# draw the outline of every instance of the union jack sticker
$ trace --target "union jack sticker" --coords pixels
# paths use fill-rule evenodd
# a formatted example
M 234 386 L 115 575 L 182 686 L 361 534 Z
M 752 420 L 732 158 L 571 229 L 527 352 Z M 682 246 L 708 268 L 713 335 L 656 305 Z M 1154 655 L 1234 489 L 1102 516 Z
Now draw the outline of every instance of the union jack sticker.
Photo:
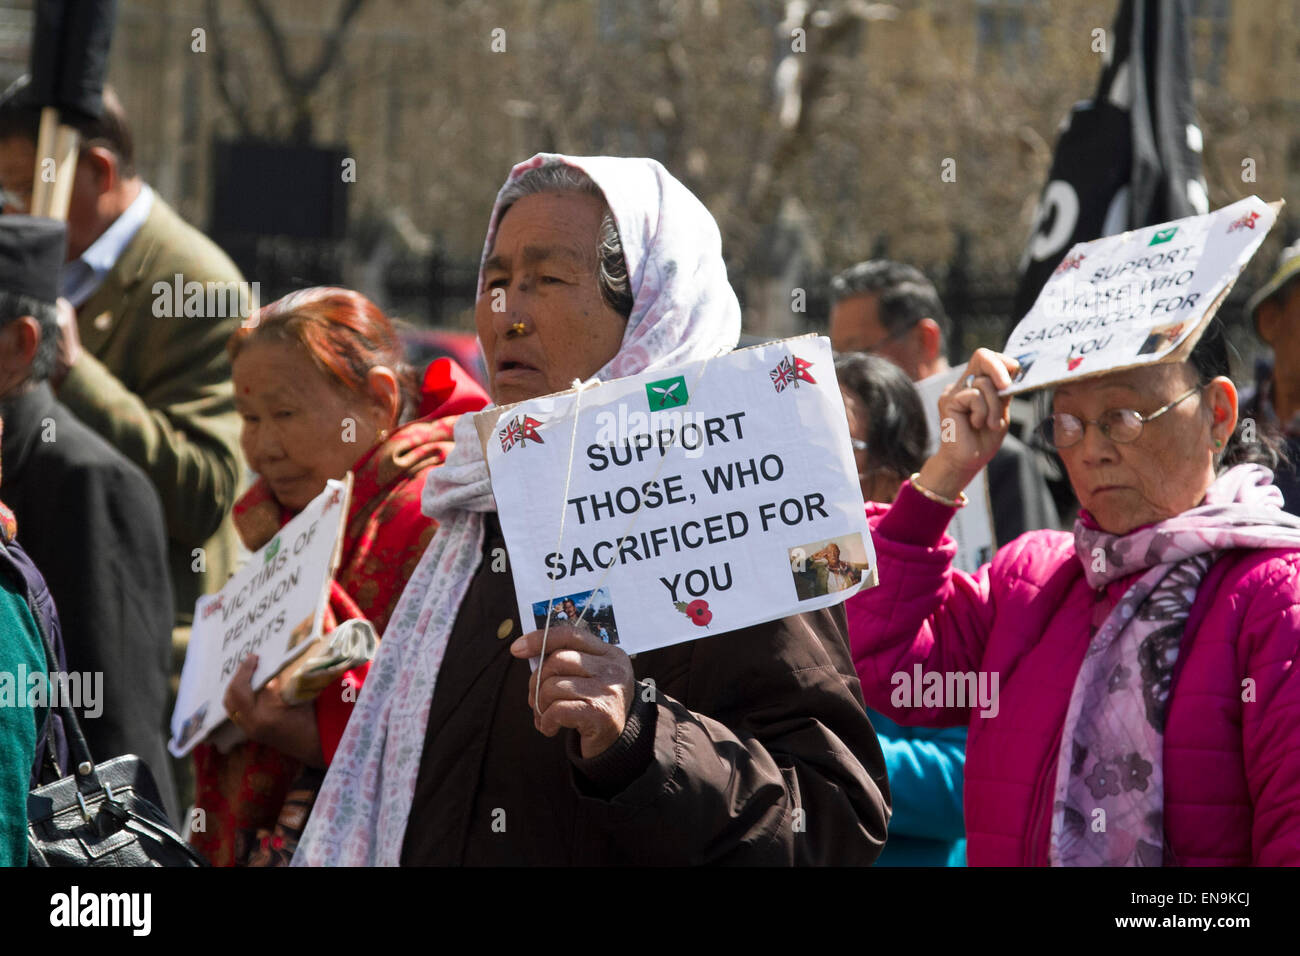
M 770 377 L 776 392 L 780 393 L 788 387 L 798 388 L 800 381 L 816 384 L 815 380 L 808 371 L 812 363 L 792 354 L 779 361 L 777 367 L 770 371 Z
M 1260 219 L 1260 214 L 1254 210 L 1243 215 L 1230 223 L 1227 232 L 1231 233 L 1244 228 L 1254 229 L 1256 220 Z
M 1061 275 L 1073 269 L 1079 269 L 1085 255 L 1081 253 L 1072 257 L 1067 255 L 1058 265 L 1054 271 L 1053 275 Z
M 506 427 L 500 430 L 499 435 L 503 452 L 509 451 L 517 445 L 522 447 L 528 442 L 544 443 L 536 429 L 543 423 L 527 415 L 520 415 L 507 423 Z

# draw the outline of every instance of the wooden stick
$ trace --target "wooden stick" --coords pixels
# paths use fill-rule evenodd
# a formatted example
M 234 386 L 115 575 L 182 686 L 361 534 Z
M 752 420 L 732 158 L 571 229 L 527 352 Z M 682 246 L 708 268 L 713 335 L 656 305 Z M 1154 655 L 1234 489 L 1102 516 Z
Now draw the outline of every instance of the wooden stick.
M 66 221 L 76 169 L 79 135 L 75 128 L 59 123 L 59 110 L 55 107 L 46 107 L 42 110 L 36 154 L 36 167 L 34 171 L 31 214 Z M 46 173 L 50 164 L 45 160 L 53 160 L 53 179 Z
M 79 134 L 75 128 L 61 124 L 58 128 L 55 144 L 56 175 L 48 214 L 51 218 L 66 221 L 75 180 L 78 156 Z
M 60 112 L 54 107 L 44 107 L 41 114 L 36 152 L 35 168 L 33 174 L 33 187 L 31 201 L 28 212 L 33 215 L 45 216 L 50 206 L 53 184 L 43 175 L 43 157 L 53 156 Z

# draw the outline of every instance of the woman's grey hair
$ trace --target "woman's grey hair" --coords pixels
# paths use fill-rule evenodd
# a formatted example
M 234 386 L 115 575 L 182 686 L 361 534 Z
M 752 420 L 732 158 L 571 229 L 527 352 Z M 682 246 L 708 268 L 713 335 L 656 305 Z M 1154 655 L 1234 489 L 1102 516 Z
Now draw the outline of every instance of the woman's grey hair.
M 509 184 L 499 198 L 500 210 L 497 226 L 512 205 L 525 196 L 547 193 L 573 192 L 597 197 L 605 207 L 601 219 L 598 235 L 598 259 L 597 280 L 602 297 L 608 305 L 625 319 L 629 317 L 633 306 L 633 298 L 628 271 L 617 226 L 603 193 L 595 182 L 581 170 L 560 162 L 551 162 L 526 172 Z
M 29 380 L 35 382 L 47 380 L 54 370 L 59 336 L 57 306 L 53 304 L 33 297 L 29 295 L 0 290 L 0 328 L 24 316 L 33 316 L 41 330 L 41 337 L 32 360 L 29 373 Z
M 1249 426 L 1243 421 L 1239 421 L 1236 428 L 1217 457 L 1216 469 L 1219 474 L 1238 464 L 1256 463 L 1275 471 L 1282 465 L 1291 465 L 1284 436 L 1277 427 L 1266 421 L 1258 421 Z M 1218 377 L 1232 378 L 1226 331 L 1221 321 L 1216 316 L 1210 322 L 1186 361 L 1197 377 L 1197 384 L 1205 386 Z

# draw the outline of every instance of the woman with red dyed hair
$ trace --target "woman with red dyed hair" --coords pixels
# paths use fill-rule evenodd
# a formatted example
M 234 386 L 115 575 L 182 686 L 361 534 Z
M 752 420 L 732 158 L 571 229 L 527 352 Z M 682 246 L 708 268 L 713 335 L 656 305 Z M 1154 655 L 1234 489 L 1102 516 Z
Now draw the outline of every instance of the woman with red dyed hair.
M 434 361 L 421 382 L 403 359 L 402 347 L 388 318 L 364 296 L 350 290 L 321 287 L 294 292 L 256 312 L 228 341 L 244 456 L 258 479 L 234 507 L 234 522 L 248 550 L 260 549 L 331 480 L 352 472 L 354 482 L 340 564 L 332 585 L 327 628 L 354 617 L 368 620 L 380 635 L 436 524 L 421 513 L 421 494 L 430 469 L 441 464 L 451 447 L 453 426 L 459 414 L 484 407 L 489 397 L 449 358 Z M 341 736 L 369 666 L 352 669 L 308 703 L 286 704 L 277 679 L 255 693 L 250 685 L 257 658 L 249 656 L 232 678 L 224 702 L 234 727 L 213 734 L 214 739 L 246 738 L 223 752 L 214 741 L 196 747 L 196 806 L 204 812 L 190 839 L 216 865 L 287 863 L 309 814 L 316 790 Z

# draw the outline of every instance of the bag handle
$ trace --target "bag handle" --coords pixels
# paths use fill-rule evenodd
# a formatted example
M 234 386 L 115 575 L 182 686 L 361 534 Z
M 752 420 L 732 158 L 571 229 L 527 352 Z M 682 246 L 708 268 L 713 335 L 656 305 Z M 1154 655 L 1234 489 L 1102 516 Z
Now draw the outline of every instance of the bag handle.
M 103 805 L 105 810 L 116 817 L 121 823 L 123 827 L 158 844 L 180 850 L 197 866 L 204 867 L 210 865 L 204 856 L 183 839 L 178 839 L 177 835 L 140 815 L 127 811 L 114 801 L 110 800 Z
M 57 711 L 62 718 L 69 747 L 69 756 L 72 763 L 71 774 L 74 778 L 86 777 L 93 785 L 92 789 L 102 789 L 95 771 L 95 764 L 75 711 L 64 697 L 60 694 L 60 705 Z M 58 656 L 51 639 L 44 628 L 40 614 L 34 613 L 32 615 L 43 645 L 47 661 L 57 667 Z M 25 577 L 20 574 L 24 596 L 29 608 L 36 609 L 35 597 Z M 7 556 L 8 552 L 4 542 L 0 540 L 0 550 Z

